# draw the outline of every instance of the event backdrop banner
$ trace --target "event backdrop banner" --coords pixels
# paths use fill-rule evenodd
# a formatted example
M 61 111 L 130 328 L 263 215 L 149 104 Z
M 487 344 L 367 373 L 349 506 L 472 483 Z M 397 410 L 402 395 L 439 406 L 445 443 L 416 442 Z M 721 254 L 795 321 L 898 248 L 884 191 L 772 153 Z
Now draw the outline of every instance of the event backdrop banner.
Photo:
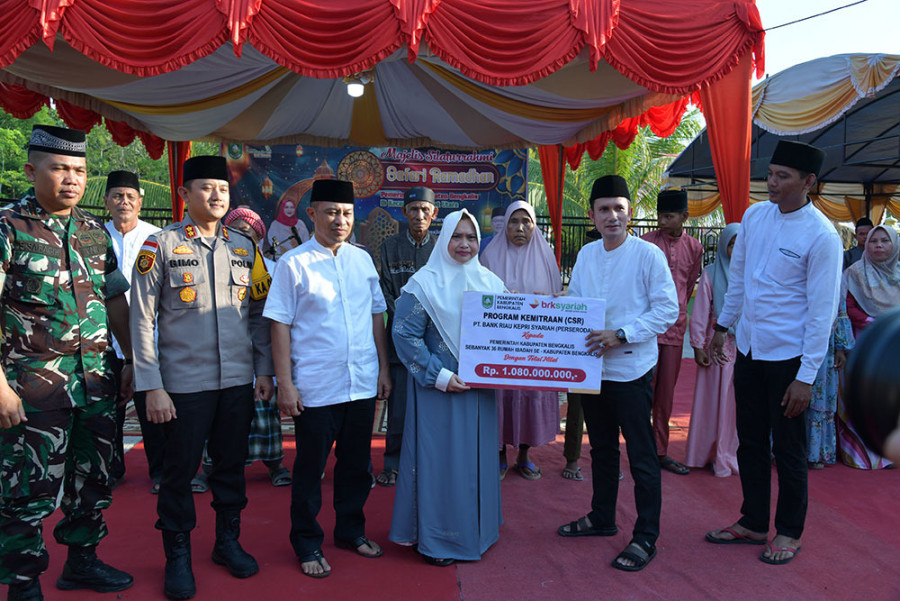
M 606 303 L 602 299 L 510 293 L 497 295 L 468 290 L 463 296 L 458 376 L 467 384 L 473 387 L 554 390 L 558 391 L 599 392 L 601 383 L 602 359 L 590 354 L 586 346 L 586 337 L 590 331 L 604 329 Z
M 468 151 L 421 148 L 417 149 L 344 147 L 334 148 L 294 145 L 259 146 L 231 143 L 221 147 L 228 161 L 232 207 L 247 205 L 261 215 L 267 226 L 267 252 L 276 257 L 309 238 L 313 224 L 306 214 L 311 187 L 316 179 L 342 179 L 353 181 L 356 198 L 353 241 L 364 245 L 377 256 L 383 238 L 398 232 L 405 221 L 402 214 L 404 192 L 414 186 L 427 186 L 434 190 L 439 213 L 434 225 L 438 227 L 446 213 L 463 208 L 477 216 L 484 237 L 491 234 L 491 213 L 494 207 L 504 207 L 516 200 L 526 200 L 527 176 L 527 150 L 490 150 Z

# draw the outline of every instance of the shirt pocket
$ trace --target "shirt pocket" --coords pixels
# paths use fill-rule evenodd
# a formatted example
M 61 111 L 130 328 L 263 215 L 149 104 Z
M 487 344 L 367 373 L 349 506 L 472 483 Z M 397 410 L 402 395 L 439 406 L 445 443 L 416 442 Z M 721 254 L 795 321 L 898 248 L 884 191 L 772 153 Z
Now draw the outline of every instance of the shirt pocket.
M 767 274 L 772 281 L 776 284 L 785 287 L 795 286 L 804 280 L 806 271 L 805 266 L 805 260 L 802 255 L 790 249 L 784 248 L 779 248 L 774 251 L 767 267 Z
M 38 306 L 56 306 L 59 302 L 59 276 L 27 271 L 19 271 L 9 275 L 9 290 L 8 294 L 11 300 Z
M 230 279 L 231 297 L 233 306 L 247 306 L 249 302 L 249 287 L 251 283 L 251 268 L 245 263 L 249 262 L 233 260 L 231 264 L 230 271 L 231 275 Z
M 204 308 L 207 304 L 206 273 L 198 268 L 194 269 L 190 267 L 176 267 L 169 270 L 169 291 L 165 295 L 167 308 L 178 311 Z

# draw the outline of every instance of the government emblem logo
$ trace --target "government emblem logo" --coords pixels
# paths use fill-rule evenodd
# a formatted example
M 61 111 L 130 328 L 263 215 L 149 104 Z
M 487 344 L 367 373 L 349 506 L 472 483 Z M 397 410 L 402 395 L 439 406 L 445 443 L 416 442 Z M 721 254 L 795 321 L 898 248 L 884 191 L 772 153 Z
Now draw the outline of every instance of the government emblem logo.
M 485 309 L 490 309 L 493 305 L 494 299 L 493 295 L 483 295 L 482 298 L 482 304 Z
M 183 276 L 183 282 L 187 284 L 190 284 L 194 282 L 194 278 L 191 272 L 184 272 L 182 278 Z
M 192 287 L 186 287 L 181 289 L 179 295 L 182 301 L 186 303 L 192 303 L 196 298 L 197 293 Z

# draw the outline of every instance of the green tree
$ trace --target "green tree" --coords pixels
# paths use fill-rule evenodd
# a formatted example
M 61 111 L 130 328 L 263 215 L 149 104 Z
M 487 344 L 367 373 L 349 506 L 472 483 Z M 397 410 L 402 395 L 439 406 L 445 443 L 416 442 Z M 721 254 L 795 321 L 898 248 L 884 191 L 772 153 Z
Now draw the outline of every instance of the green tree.
M 0 110 L 0 198 L 20 198 L 32 188 L 24 173 L 23 166 L 27 159 L 26 148 L 33 124 L 62 125 L 54 110 L 44 107 L 29 119 L 18 119 Z

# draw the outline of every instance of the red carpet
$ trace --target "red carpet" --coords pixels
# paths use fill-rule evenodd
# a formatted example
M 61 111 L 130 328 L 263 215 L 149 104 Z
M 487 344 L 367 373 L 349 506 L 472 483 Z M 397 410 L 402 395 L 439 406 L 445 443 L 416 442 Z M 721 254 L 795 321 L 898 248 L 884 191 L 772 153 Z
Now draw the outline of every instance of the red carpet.
M 334 570 L 333 576 L 319 581 L 301 575 L 288 540 L 289 488 L 272 488 L 261 463 L 247 469 L 249 505 L 244 514 L 242 543 L 260 561 L 261 573 L 247 580 L 236 580 L 208 559 L 215 536 L 210 494 L 196 495 L 199 524 L 193 535 L 194 567 L 198 582 L 198 599 L 220 601 L 302 599 L 389 601 L 588 600 L 605 599 L 742 600 L 771 599 L 895 601 L 900 598 L 900 514 L 900 474 L 897 469 L 866 473 L 839 465 L 810 473 L 810 502 L 803 551 L 789 566 L 769 566 L 757 560 L 761 547 L 712 545 L 703 541 L 705 531 L 727 525 L 737 519 L 741 498 L 739 478 L 716 478 L 708 471 L 694 470 L 688 477 L 663 472 L 663 514 L 658 556 L 643 572 L 631 574 L 612 569 L 610 562 L 628 542 L 634 514 L 631 480 L 623 452 L 625 478 L 619 492 L 618 535 L 610 538 L 565 539 L 555 534 L 556 527 L 586 513 L 590 504 L 589 446 L 585 443 L 581 465 L 587 479 L 581 483 L 562 479 L 562 435 L 556 443 L 532 451 L 534 462 L 543 468 L 543 479 L 528 482 L 511 470 L 503 484 L 504 523 L 498 543 L 480 561 L 439 569 L 424 564 L 412 550 L 387 542 L 394 491 L 376 486 L 367 505 L 368 535 L 385 547 L 385 556 L 371 561 L 334 547 L 327 535 L 324 552 Z M 101 557 L 135 575 L 135 585 L 118 596 L 126 600 L 162 599 L 163 554 L 159 534 L 154 530 L 155 498 L 150 495 L 144 456 L 139 447 L 127 455 L 128 474 L 107 514 L 111 534 L 100 547 Z M 683 460 L 695 372 L 693 360 L 684 360 L 676 398 L 671 455 Z M 52 587 L 66 554 L 49 535 L 59 513 L 45 523 L 52 564 L 43 579 L 45 598 L 75 601 L 112 597 L 89 592 L 64 593 Z M 333 524 L 331 465 L 323 483 L 325 504 L 320 520 L 328 534 Z M 379 471 L 384 438 L 375 437 L 374 462 Z

